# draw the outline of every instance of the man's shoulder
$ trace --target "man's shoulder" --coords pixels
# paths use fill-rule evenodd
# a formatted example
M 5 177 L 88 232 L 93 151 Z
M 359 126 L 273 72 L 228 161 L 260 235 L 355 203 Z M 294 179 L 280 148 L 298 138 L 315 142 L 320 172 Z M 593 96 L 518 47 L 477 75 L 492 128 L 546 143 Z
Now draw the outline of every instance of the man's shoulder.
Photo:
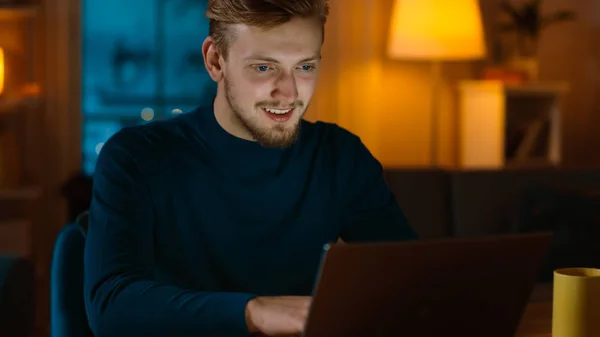
M 182 115 L 168 120 L 160 120 L 138 125 L 123 127 L 109 138 L 102 147 L 98 158 L 97 167 L 110 162 L 135 162 L 139 165 L 146 166 L 159 163 L 165 160 L 176 148 L 179 152 L 184 148 L 186 141 L 193 132 L 191 129 L 191 116 Z
M 351 131 L 335 123 L 320 121 L 314 122 L 305 122 L 305 126 L 308 142 L 313 144 L 319 152 L 324 153 L 329 157 L 343 165 L 350 165 L 355 162 L 361 162 L 370 161 L 377 162 L 370 151 L 359 136 Z
M 340 146 L 345 148 L 349 145 L 356 145 L 361 142 L 358 136 L 347 129 L 333 122 L 318 121 L 312 122 L 308 121 L 304 121 L 304 127 L 309 138 L 318 139 L 321 144 L 328 144 L 336 147 Z
M 190 135 L 192 121 L 191 111 L 189 114 L 181 115 L 171 119 L 165 120 L 159 120 L 137 125 L 123 127 L 108 139 L 103 148 L 116 146 L 121 147 L 129 151 L 144 152 L 144 150 L 150 150 L 154 152 L 171 148 L 176 143 L 183 140 Z

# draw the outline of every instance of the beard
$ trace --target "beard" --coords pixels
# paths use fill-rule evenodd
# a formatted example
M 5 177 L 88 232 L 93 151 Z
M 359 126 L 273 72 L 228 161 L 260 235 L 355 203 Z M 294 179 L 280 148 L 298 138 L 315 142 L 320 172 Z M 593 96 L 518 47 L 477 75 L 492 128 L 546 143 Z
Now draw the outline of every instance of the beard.
M 233 113 L 234 117 L 239 123 L 254 139 L 258 143 L 263 147 L 268 148 L 287 148 L 293 145 L 299 137 L 301 123 L 299 119 L 293 126 L 289 127 L 279 124 L 272 127 L 264 127 L 260 125 L 260 116 L 253 118 L 244 113 L 242 108 L 236 103 L 236 99 L 233 94 L 232 85 L 227 77 L 224 77 L 224 85 L 225 97 Z M 255 104 L 255 108 L 260 109 L 267 107 L 280 106 L 278 102 L 271 102 L 263 101 Z M 294 103 L 292 107 L 296 109 L 301 109 L 304 104 L 299 101 Z

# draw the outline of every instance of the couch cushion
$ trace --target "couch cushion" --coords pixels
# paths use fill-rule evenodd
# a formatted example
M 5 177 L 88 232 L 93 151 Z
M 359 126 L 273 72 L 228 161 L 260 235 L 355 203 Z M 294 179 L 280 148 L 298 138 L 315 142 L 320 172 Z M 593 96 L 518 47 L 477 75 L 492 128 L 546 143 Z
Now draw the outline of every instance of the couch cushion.
M 519 232 L 526 233 L 545 231 L 552 231 L 554 235 L 552 248 L 542 267 L 541 281 L 551 281 L 553 277 L 553 271 L 557 269 L 576 266 L 600 268 L 600 228 L 600 194 L 574 189 L 563 189 L 540 187 L 527 191 L 520 206 L 519 214 L 517 223 Z
M 451 213 L 449 195 L 450 197 L 448 174 L 442 170 L 429 170 L 389 169 L 385 171 L 388 184 L 400 206 L 405 213 L 414 229 L 419 235 L 421 239 L 429 239 L 446 237 L 450 235 L 451 223 Z
M 517 221 L 519 206 L 523 201 L 523 197 L 528 190 L 538 187 L 552 187 L 560 189 L 575 189 L 600 190 L 600 170 L 533 169 L 505 169 L 507 170 L 481 171 L 456 171 L 451 174 L 453 217 L 453 236 L 475 236 L 514 233 L 518 232 Z

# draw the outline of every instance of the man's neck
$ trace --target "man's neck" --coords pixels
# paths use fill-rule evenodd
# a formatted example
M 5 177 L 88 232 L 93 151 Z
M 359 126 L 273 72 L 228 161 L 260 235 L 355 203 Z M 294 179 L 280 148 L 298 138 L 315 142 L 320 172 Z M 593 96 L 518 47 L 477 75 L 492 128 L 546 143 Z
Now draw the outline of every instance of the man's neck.
M 216 97 L 214 101 L 213 107 L 215 118 L 220 126 L 227 132 L 233 136 L 250 141 L 254 141 L 253 137 L 249 134 L 241 124 L 239 120 L 235 115 L 227 101 L 226 97 L 222 92 L 222 90 L 218 90 Z

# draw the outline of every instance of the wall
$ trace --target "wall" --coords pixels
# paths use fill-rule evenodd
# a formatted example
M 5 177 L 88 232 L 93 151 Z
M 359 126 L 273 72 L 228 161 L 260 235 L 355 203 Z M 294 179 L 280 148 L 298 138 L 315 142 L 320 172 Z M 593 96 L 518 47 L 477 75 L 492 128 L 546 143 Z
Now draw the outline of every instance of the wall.
M 600 134 L 597 132 L 600 120 L 600 0 L 543 0 L 543 6 L 544 12 L 549 13 L 559 10 L 566 9 L 575 11 L 577 15 L 576 21 L 551 26 L 544 31 L 541 37 L 538 54 L 540 65 L 540 80 L 555 81 L 565 81 L 570 84 L 571 90 L 564 103 L 563 128 L 563 156 L 565 164 L 571 166 L 595 166 L 600 164 L 600 153 L 594 149 L 600 146 Z M 495 1 L 482 0 L 484 14 L 488 21 L 498 17 L 498 13 L 495 9 Z
M 310 109 L 309 118 L 333 121 L 359 134 L 375 155 L 388 167 L 426 166 L 429 162 L 429 67 L 427 63 L 395 61 L 386 58 L 384 51 L 393 0 L 359 0 L 353 1 L 331 0 L 332 12 L 327 26 L 320 86 Z M 572 90 L 565 103 L 563 144 L 565 165 L 585 165 L 600 164 L 600 154 L 593 150 L 600 142 L 600 134 L 595 132 L 600 119 L 598 99 L 600 92 L 598 76 L 599 52 L 600 0 L 545 0 L 544 10 L 573 9 L 580 15 L 578 21 L 548 28 L 540 43 L 540 80 L 563 80 L 572 83 Z M 455 136 L 457 81 L 476 77 L 486 61 L 445 64 L 443 68 L 444 83 L 441 95 L 439 161 L 442 165 L 452 167 L 456 162 Z M 481 8 L 489 43 L 491 47 L 493 23 L 500 17 L 496 0 L 481 0 Z
M 571 93 L 568 97 L 565 105 L 564 128 L 564 156 L 566 162 L 575 165 L 600 165 L 600 153 L 596 150 L 600 144 L 600 135 L 599 131 L 600 122 L 600 0 L 546 0 L 546 7 L 549 11 L 557 9 L 570 8 L 577 12 L 578 18 L 575 22 L 549 28 L 542 37 L 539 53 L 540 57 L 540 78 L 545 79 L 556 79 L 571 82 Z
M 333 121 L 357 133 L 385 166 L 425 166 L 429 164 L 430 132 L 430 64 L 426 62 L 406 62 L 390 60 L 385 56 L 385 46 L 393 0 L 361 0 L 350 2 L 333 0 L 331 16 L 327 26 L 320 87 L 311 108 L 310 118 Z M 444 81 L 440 95 L 442 102 L 440 106 L 439 161 L 443 166 L 452 166 L 456 154 L 453 141 L 455 104 L 454 86 L 458 80 L 473 77 L 474 69 L 472 61 L 443 65 Z M 364 24 L 349 25 L 350 21 Z

